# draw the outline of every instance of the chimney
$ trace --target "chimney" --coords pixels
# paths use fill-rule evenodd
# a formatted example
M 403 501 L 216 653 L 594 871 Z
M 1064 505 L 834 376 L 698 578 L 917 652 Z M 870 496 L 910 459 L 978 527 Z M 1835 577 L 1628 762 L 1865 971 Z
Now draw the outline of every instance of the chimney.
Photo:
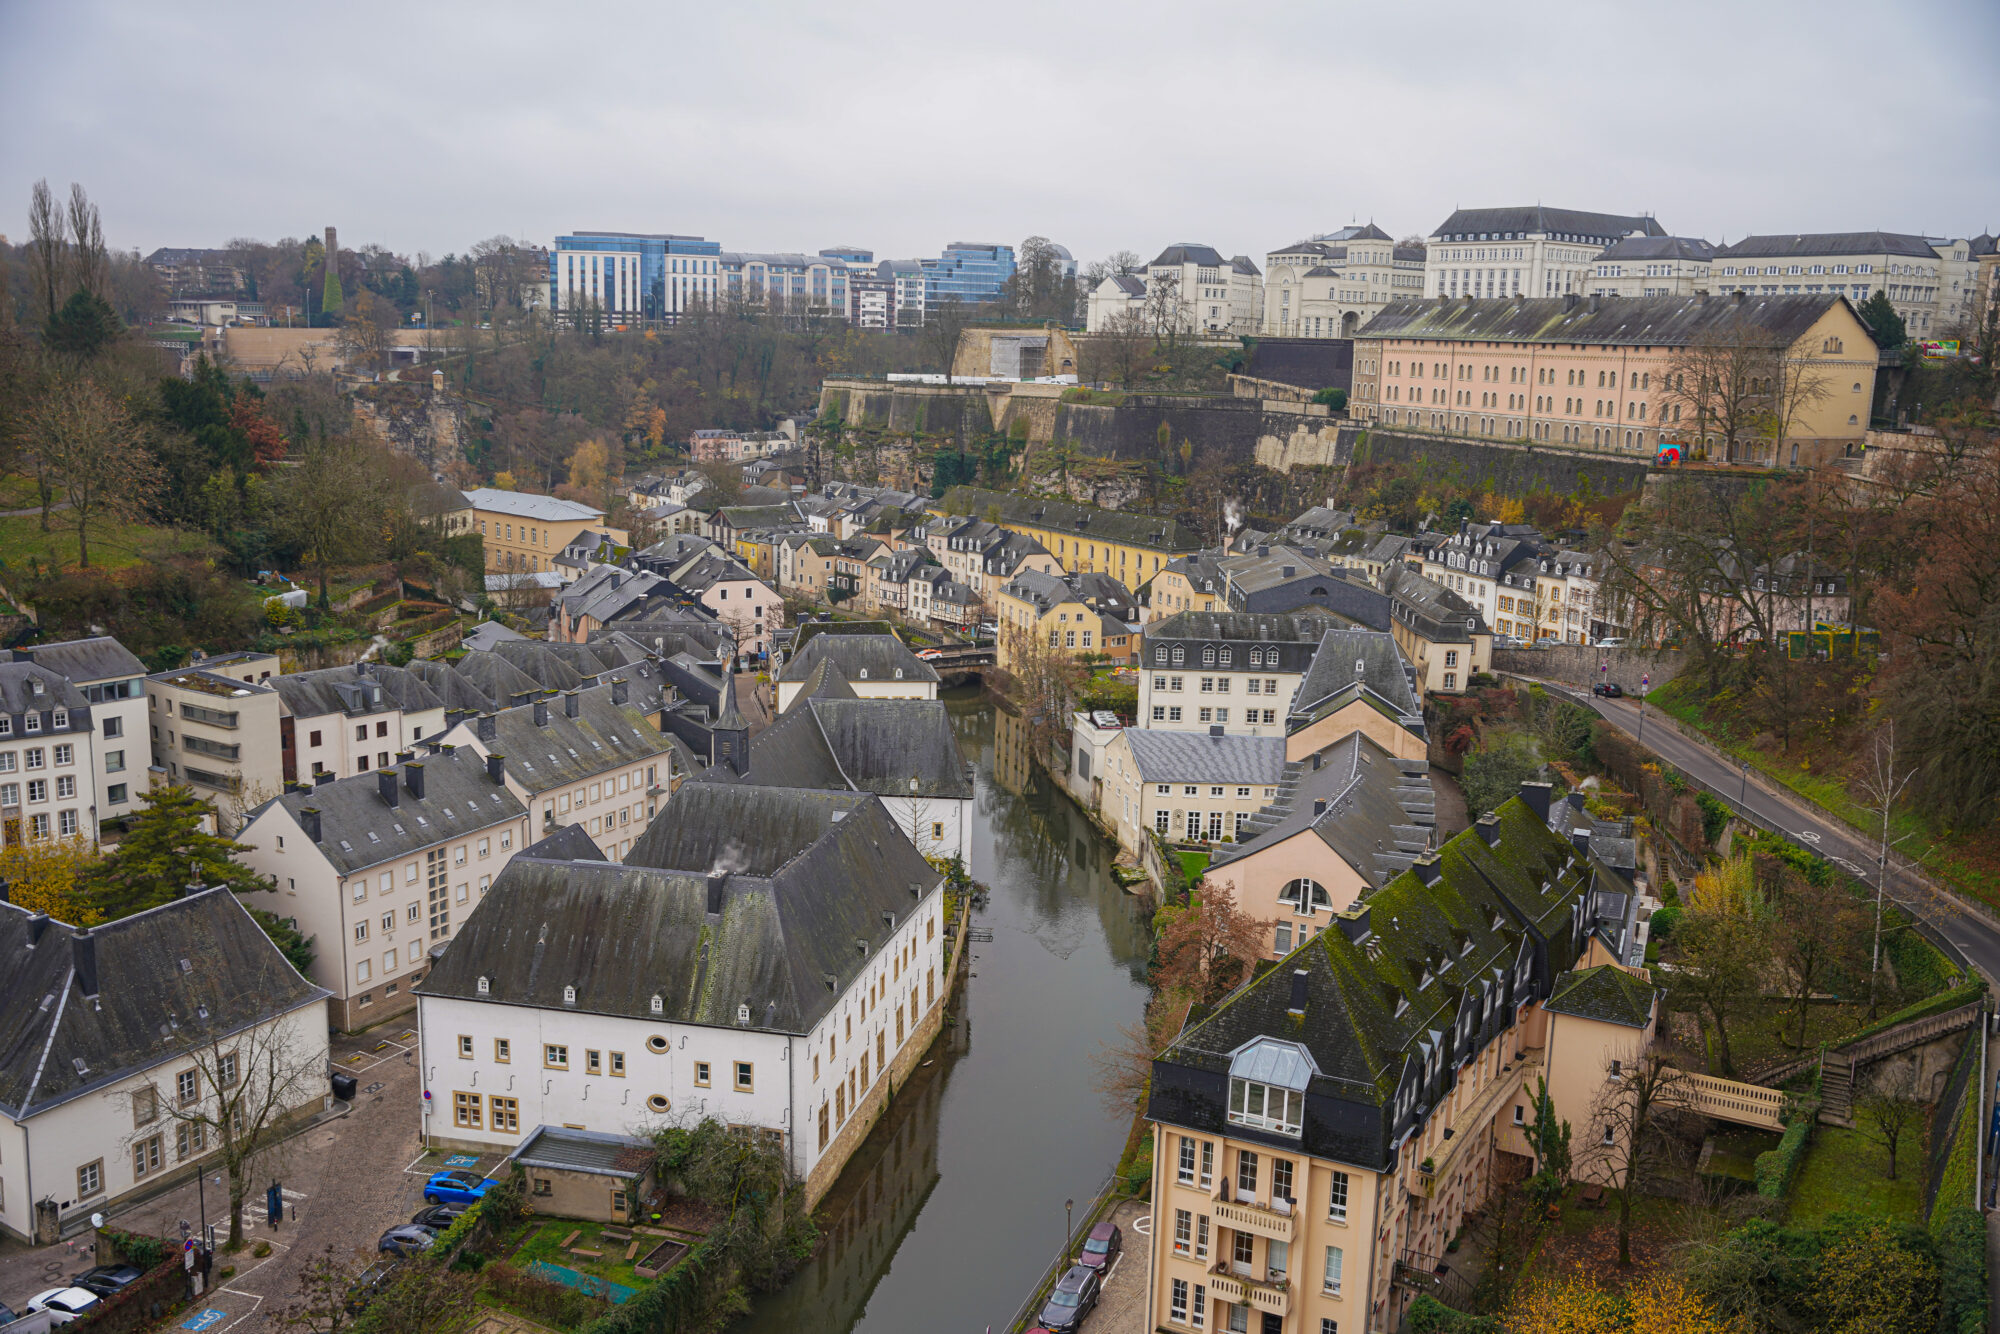
M 551 719 L 546 699 L 536 699 L 533 704 L 533 722 L 536 727 L 546 727 Z
M 1577 853 L 1588 856 L 1591 837 L 1591 829 L 1586 826 L 1572 828 L 1570 838 Z
M 1580 791 L 1571 791 L 1567 796 L 1566 801 L 1573 812 L 1582 812 L 1585 808 L 1585 794 Z
M 1259 544 L 1256 548 L 1255 554 L 1260 558 L 1264 558 L 1268 557 L 1270 553 L 1270 547 L 1266 544 Z
M 1288 1013 L 1295 1015 L 1303 1015 L 1307 1006 L 1309 973 L 1303 969 L 1297 969 L 1292 973 L 1288 1006 Z
M 1566 312 L 1575 309 L 1579 303 L 1580 299 L 1579 295 L 1575 293 L 1566 293 L 1563 298 L 1563 305 Z
M 424 780 L 424 763 L 412 760 L 404 763 L 404 771 L 407 784 L 414 800 L 422 801 L 425 795 Z
M 622 580 L 622 575 L 618 572 L 614 571 L 610 576 L 609 580 L 610 590 L 614 592 L 617 591 Z
M 728 872 L 708 874 L 707 880 L 706 911 L 711 916 L 720 915 L 723 910 L 726 883 L 728 879 Z
M 1500 840 L 1500 827 L 1497 814 L 1489 810 L 1480 816 L 1475 824 L 1481 838 L 1490 847 L 1497 846 Z
M 1355 942 L 1368 935 L 1371 929 L 1371 908 L 1366 902 L 1357 904 L 1349 910 L 1336 915 L 1335 920 L 1342 932 L 1351 942 Z
M 629 695 L 628 682 L 623 678 L 614 678 L 611 682 L 611 700 L 614 705 L 624 705 L 628 703 Z
M 1296 576 L 1296 567 L 1292 565 L 1285 565 L 1281 567 L 1282 577 L 1288 579 L 1292 578 Z
M 28 948 L 33 949 L 37 947 L 40 940 L 45 933 L 51 919 L 44 913 L 37 912 L 31 914 L 28 919 Z
M 579 715 L 579 690 L 570 690 L 563 692 L 563 710 L 566 717 L 573 719 Z
M 1323 757 L 1323 752 L 1316 752 L 1311 755 L 1311 766 L 1314 771 L 1318 771 L 1322 767 Z
M 1324 815 L 1327 809 L 1328 802 L 1323 798 L 1315 798 L 1313 805 L 1313 813 L 1315 817 Z
M 391 808 L 396 808 L 399 802 L 397 778 L 394 770 L 385 768 L 377 771 L 378 789 L 386 805 Z
M 1734 303 L 1739 306 L 1745 303 L 1745 292 L 1741 289 L 1737 289 L 1732 294 Z
M 475 735 L 480 741 L 490 742 L 495 741 L 497 734 L 496 718 L 493 713 L 480 713 L 475 719 Z
M 498 753 L 489 753 L 486 757 L 486 769 L 490 780 L 496 784 L 504 784 L 505 774 L 505 756 Z
M 87 999 L 95 999 L 99 994 L 98 969 L 94 934 L 88 929 L 72 935 L 72 963 L 80 993 Z
M 510 707 L 521 707 L 533 699 L 536 693 L 535 691 L 513 692 L 510 697 Z
M 299 822 L 303 831 L 310 840 L 316 844 L 322 841 L 321 811 L 315 807 L 303 807 L 298 813 Z
M 1545 781 L 1524 781 L 1520 787 L 1520 795 L 1524 803 L 1533 811 L 1540 822 L 1546 825 L 1550 815 L 1552 795 L 1552 784 Z
M 1411 867 L 1426 885 L 1436 885 L 1441 877 L 1441 864 L 1437 853 L 1433 851 L 1415 859 Z

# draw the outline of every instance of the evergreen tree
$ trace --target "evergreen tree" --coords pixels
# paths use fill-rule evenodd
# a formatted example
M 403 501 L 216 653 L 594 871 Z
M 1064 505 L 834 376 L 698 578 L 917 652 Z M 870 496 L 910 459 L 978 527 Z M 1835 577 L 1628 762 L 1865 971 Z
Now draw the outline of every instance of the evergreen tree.
M 324 280 L 322 288 L 322 313 L 331 316 L 340 314 L 344 305 L 344 295 L 337 267 L 337 255 L 329 253 L 324 269 Z
M 1907 339 L 1905 323 L 1895 310 L 1884 290 L 1879 289 L 1860 305 L 1857 312 L 1870 329 L 1877 344 L 1885 348 L 1901 348 Z
M 124 333 L 124 327 L 115 310 L 103 299 L 87 291 L 77 290 L 47 322 L 46 341 L 51 348 L 87 360 L 95 357 Z
M 214 806 L 183 785 L 154 788 L 141 796 L 142 809 L 134 816 L 124 839 L 88 875 L 88 887 L 94 904 L 106 919 L 115 919 L 171 901 L 191 885 L 225 886 L 238 892 L 268 888 L 259 877 L 234 860 L 234 854 L 248 850 L 245 846 L 206 830 L 203 823 L 216 815 Z

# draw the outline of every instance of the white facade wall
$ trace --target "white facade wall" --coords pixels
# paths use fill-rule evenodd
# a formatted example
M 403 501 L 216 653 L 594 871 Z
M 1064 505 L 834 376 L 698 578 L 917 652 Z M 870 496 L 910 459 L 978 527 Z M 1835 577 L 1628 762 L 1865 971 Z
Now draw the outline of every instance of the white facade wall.
M 52 1197 L 61 1207 L 64 1223 L 80 1212 L 94 1212 L 215 1150 L 212 1134 L 203 1153 L 182 1154 L 177 1124 L 163 1109 L 150 1124 L 139 1126 L 135 1121 L 134 1094 L 155 1086 L 166 1101 L 180 1071 L 196 1069 L 194 1060 L 172 1055 L 153 1067 L 134 1073 L 110 1085 L 32 1113 L 25 1121 L 0 1117 L 0 1231 L 23 1238 L 33 1235 L 32 1200 Z M 325 1105 L 331 1091 L 323 1075 L 328 1045 L 324 1005 L 318 999 L 237 1036 L 239 1051 L 279 1051 L 316 1071 L 302 1086 L 298 1109 L 310 1114 Z M 85 1195 L 80 1189 L 80 1172 L 96 1163 L 98 1189 Z M 155 1135 L 159 1136 L 157 1167 L 151 1150 L 136 1151 Z M 257 1036 L 276 1027 L 283 1036 L 269 1039 Z M 212 1099 L 213 1091 L 204 1084 L 201 1096 Z
M 596 1132 L 626 1134 L 712 1115 L 729 1123 L 782 1132 L 796 1172 L 806 1178 L 837 1135 L 858 1101 L 915 1035 L 919 1019 L 943 1000 L 945 954 L 941 887 L 934 887 L 910 912 L 822 1020 L 806 1035 L 783 1034 L 744 1027 L 740 1029 L 432 996 L 418 997 L 420 1060 L 428 1106 L 424 1128 L 428 1136 L 509 1151 L 540 1124 L 578 1126 Z M 493 1098 L 516 1099 L 518 1121 L 493 1129 Z M 481 1124 L 469 1125 L 459 1094 L 480 1096 Z M 737 1062 L 751 1063 L 749 1089 L 737 1088 Z M 567 1048 L 564 1066 L 548 1064 L 549 1046 Z M 612 1052 L 624 1054 L 625 1075 L 612 1075 Z M 819 1113 L 826 1108 L 827 1142 L 821 1144 Z M 600 1052 L 599 1073 L 590 1073 L 588 1053 Z M 700 1063 L 708 1063 L 707 1083 L 698 1082 Z M 506 1041 L 507 1060 L 500 1060 L 496 1040 Z M 865 1057 L 869 1079 L 859 1078 Z
M 437 739 L 444 728 L 444 708 L 406 712 L 399 710 L 361 715 L 330 714 L 293 718 L 297 774 L 302 780 L 318 773 L 343 778 L 389 766 L 398 751 L 415 750 L 420 742 Z
M 915 796 L 882 796 L 881 800 L 889 813 L 920 853 L 927 857 L 962 858 L 970 873 L 972 800 Z
M 1148 730 L 1208 732 L 1213 726 L 1223 726 L 1227 735 L 1286 736 L 1285 722 L 1303 674 L 1274 670 L 1169 667 L 1141 670 L 1138 725 Z
M 783 598 L 776 590 L 759 580 L 727 580 L 718 582 L 702 592 L 698 600 L 729 628 L 737 642 L 739 651 L 753 655 L 767 651 L 774 646 L 767 633 L 783 626 Z
M 110 698 L 107 692 L 123 683 L 75 683 L 81 689 L 108 697 L 90 701 L 94 732 L 90 740 L 90 765 L 94 792 L 90 800 L 95 805 L 95 820 L 82 820 L 87 832 L 94 836 L 96 825 L 132 814 L 139 808 L 141 796 L 150 788 L 150 742 L 146 731 L 148 710 L 143 677 L 129 681 L 130 697 Z
M 636 317 L 642 313 L 644 297 L 641 258 L 639 252 L 592 251 L 559 251 L 555 257 L 555 276 L 557 308 L 564 311 L 584 309 L 594 303 L 608 315 L 629 315 Z
M 609 859 L 620 862 L 633 843 L 642 835 L 664 800 L 671 754 L 663 751 L 636 762 L 615 764 L 579 783 L 531 788 L 522 781 L 524 770 L 517 756 L 507 764 L 506 783 L 509 791 L 529 809 L 531 821 L 530 843 L 550 836 L 562 825 L 580 823 Z M 446 743 L 468 748 L 485 758 L 497 744 L 480 740 L 473 724 L 463 722 L 450 733 Z
M 44 731 L 12 731 L 0 734 L 0 820 L 4 820 L 7 842 L 55 837 L 96 838 L 98 761 L 93 753 L 97 736 L 94 725 L 87 730 L 67 709 L 48 707 L 52 702 L 45 695 L 40 713 L 27 715 Z

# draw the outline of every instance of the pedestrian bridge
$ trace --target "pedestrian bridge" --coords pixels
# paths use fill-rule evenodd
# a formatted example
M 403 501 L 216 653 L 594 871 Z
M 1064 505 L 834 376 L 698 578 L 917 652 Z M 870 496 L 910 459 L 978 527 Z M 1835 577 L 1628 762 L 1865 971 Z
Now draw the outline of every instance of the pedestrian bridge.
M 1687 1110 L 1734 1123 L 1781 1131 L 1785 1128 L 1783 1116 L 1787 1096 L 1780 1090 L 1703 1074 L 1685 1073 L 1679 1081 Z

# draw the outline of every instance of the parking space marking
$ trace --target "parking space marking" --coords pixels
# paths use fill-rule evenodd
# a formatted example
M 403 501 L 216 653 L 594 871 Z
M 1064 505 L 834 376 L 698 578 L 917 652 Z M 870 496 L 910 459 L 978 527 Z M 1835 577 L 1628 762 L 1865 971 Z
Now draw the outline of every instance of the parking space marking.
M 1143 1214 L 1131 1222 L 1132 1230 L 1140 1235 L 1150 1236 L 1151 1228 L 1151 1214 Z
M 191 1316 L 181 1324 L 180 1328 L 196 1331 L 208 1331 L 229 1318 L 227 1312 L 211 1308 L 207 1308 Z

